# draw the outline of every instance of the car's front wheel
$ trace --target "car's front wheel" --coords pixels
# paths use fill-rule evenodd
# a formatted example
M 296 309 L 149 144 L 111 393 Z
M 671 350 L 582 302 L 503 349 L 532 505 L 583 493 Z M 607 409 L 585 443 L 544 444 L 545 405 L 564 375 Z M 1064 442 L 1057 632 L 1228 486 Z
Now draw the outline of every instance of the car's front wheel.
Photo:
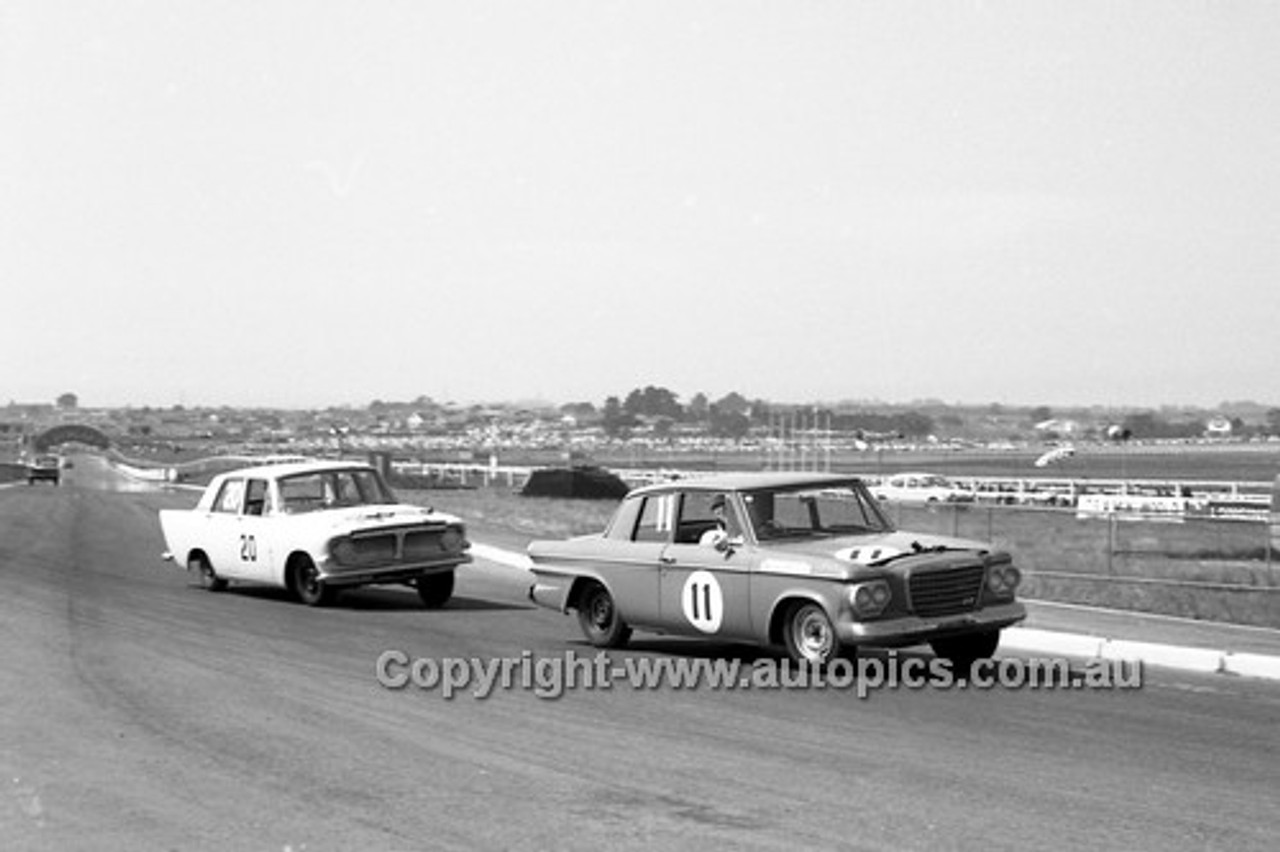
M 930 645 L 937 656 L 949 660 L 956 676 L 967 677 L 974 662 L 992 657 L 997 649 L 1000 639 L 1000 631 L 996 630 L 931 641 Z
M 823 607 L 813 601 L 803 601 L 795 604 L 790 609 L 784 628 L 784 644 L 788 655 L 794 662 L 820 666 L 825 665 L 842 654 L 842 646 L 831 620 Z
M 582 592 L 578 601 L 577 611 L 580 627 L 590 643 L 597 647 L 617 648 L 625 645 L 631 634 L 631 628 L 621 619 L 612 596 L 604 586 L 592 581 Z
M 225 590 L 229 581 L 217 576 L 207 558 L 202 554 L 193 554 L 188 561 L 188 571 L 194 572 L 201 587 L 209 591 L 218 592 Z
M 415 585 L 419 598 L 427 608 L 434 609 L 443 607 L 450 599 L 453 594 L 455 574 L 452 570 L 434 574 L 421 577 L 416 580 Z
M 290 563 L 292 589 L 299 601 L 309 606 L 325 606 L 332 602 L 335 596 L 335 590 L 324 583 L 314 562 L 308 556 L 296 556 Z

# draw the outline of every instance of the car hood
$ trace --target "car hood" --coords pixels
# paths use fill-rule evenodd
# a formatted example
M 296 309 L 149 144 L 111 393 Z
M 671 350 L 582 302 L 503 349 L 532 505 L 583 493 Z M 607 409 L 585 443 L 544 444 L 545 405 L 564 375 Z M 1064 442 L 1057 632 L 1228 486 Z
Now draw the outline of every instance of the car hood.
M 952 551 L 984 554 L 992 551 L 991 545 L 975 540 L 903 531 L 784 543 L 764 542 L 762 548 L 771 552 L 778 551 L 798 555 L 830 558 L 849 566 L 861 566 L 878 564 L 899 556 Z
M 316 515 L 317 523 L 326 526 L 334 533 L 425 524 L 461 524 L 460 519 L 452 515 L 419 506 L 400 504 L 368 505 L 328 510 Z

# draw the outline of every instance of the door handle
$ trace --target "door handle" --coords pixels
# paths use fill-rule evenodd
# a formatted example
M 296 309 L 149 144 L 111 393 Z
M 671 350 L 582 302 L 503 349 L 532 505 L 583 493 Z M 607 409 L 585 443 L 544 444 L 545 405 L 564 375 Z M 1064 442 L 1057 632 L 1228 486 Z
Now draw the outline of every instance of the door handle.
M 676 563 L 676 558 L 668 555 L 664 555 L 659 558 L 660 562 L 665 565 L 672 565 Z

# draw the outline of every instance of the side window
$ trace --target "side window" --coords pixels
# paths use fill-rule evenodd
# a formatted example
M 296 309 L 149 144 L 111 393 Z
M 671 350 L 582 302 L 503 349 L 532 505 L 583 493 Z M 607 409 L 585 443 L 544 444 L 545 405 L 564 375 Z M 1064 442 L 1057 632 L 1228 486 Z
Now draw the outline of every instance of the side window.
M 704 491 L 691 491 L 684 494 L 680 506 L 680 514 L 675 539 L 676 543 L 698 544 L 704 534 L 720 525 L 719 517 L 713 507 L 717 504 L 722 507 L 725 532 L 731 536 L 741 535 L 741 529 L 730 501 L 726 503 L 726 495 L 720 492 Z
M 633 539 L 638 542 L 664 542 L 670 539 L 675 496 L 668 494 L 646 496 Z
M 238 514 L 243 504 L 245 482 L 241 479 L 228 479 L 224 483 L 214 504 L 214 512 L 229 514 Z
M 341 505 L 359 505 L 363 503 L 359 487 L 355 478 L 351 472 L 339 472 L 336 482 L 337 492 L 337 503 Z
M 247 482 L 244 503 L 244 514 L 249 515 L 260 516 L 266 513 L 267 508 L 268 492 L 267 481 L 258 479 L 252 479 Z

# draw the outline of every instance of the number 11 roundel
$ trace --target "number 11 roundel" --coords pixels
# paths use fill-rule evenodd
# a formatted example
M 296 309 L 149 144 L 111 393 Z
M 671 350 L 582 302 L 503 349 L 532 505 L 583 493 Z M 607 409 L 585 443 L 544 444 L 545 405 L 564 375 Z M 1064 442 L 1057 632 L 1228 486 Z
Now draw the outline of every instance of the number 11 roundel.
M 712 572 L 699 570 L 692 573 L 684 583 L 681 596 L 681 606 L 686 619 L 696 628 L 705 633 L 716 633 L 720 628 L 724 613 L 723 593 L 719 584 Z

